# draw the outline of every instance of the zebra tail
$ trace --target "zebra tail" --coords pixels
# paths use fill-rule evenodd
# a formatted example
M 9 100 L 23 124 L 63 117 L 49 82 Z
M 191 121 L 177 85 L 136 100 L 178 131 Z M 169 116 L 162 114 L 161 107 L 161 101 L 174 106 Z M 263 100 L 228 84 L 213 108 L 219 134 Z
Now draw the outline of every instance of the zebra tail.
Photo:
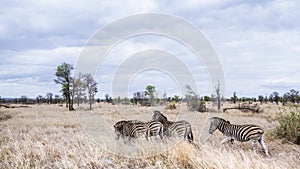
M 189 142 L 193 142 L 194 141 L 193 136 L 193 134 L 191 130 L 190 131 L 187 136 Z

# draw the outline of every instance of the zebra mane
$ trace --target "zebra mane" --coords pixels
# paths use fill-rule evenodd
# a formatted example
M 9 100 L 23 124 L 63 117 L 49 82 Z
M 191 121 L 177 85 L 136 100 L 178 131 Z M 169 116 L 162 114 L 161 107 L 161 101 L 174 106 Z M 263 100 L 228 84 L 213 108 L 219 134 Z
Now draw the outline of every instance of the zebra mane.
M 166 122 L 168 121 L 167 117 L 163 115 L 160 111 L 154 111 L 153 118 L 152 120 L 159 120 L 159 119 L 165 122 Z
M 230 124 L 230 121 L 224 119 L 219 117 L 213 117 L 209 119 L 211 120 L 209 121 L 215 121 L 216 120 L 224 122 L 228 124 Z
M 114 128 L 118 128 L 123 126 L 124 124 L 129 123 L 127 121 L 123 120 L 121 121 L 117 121 L 119 122 L 115 123 Z

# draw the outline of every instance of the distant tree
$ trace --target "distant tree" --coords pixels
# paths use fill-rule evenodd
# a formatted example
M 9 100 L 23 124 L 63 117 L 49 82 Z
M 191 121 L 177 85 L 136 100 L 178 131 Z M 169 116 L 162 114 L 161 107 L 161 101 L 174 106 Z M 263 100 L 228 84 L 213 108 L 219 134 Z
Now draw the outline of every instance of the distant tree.
M 62 87 L 63 96 L 65 96 L 67 104 L 67 108 L 68 107 L 70 111 L 74 110 L 73 105 L 73 101 L 71 98 L 72 89 L 71 88 L 72 79 L 71 76 L 71 71 L 73 70 L 73 66 L 69 64 L 65 63 L 63 63 L 57 67 L 55 75 L 56 75 L 56 79 L 54 79 L 55 83 L 60 84 Z
M 261 104 L 263 104 L 264 98 L 261 94 L 260 96 L 259 94 L 258 99 L 259 100 Z
M 273 93 L 272 93 L 269 95 L 269 99 L 268 100 L 272 103 L 273 103 L 274 97 Z
M 220 84 L 221 84 L 219 80 L 218 83 L 216 87 L 215 88 L 217 98 L 217 102 L 218 110 L 222 109 L 221 108 L 221 97 L 220 88 Z
M 76 100 L 78 106 L 80 105 L 80 101 L 82 101 L 82 100 L 86 93 L 85 94 L 86 88 L 86 83 L 84 81 L 84 75 L 82 73 L 78 73 L 80 74 L 76 77 L 74 79 L 72 82 L 73 82 L 73 97 L 71 98 L 76 98 L 73 100 Z
M 48 104 L 52 104 L 53 96 L 54 95 L 50 92 L 46 94 L 46 96 Z
M 108 104 L 109 102 L 109 96 L 110 98 L 109 94 L 105 94 L 105 100 Z
M 235 91 L 233 94 L 233 95 L 232 99 L 234 104 L 236 104 L 237 99 L 238 99 Z
M 86 74 L 85 76 L 84 74 L 87 91 L 88 97 L 89 98 L 90 110 L 92 109 L 92 104 L 94 101 L 94 97 L 98 91 L 97 86 L 97 82 L 96 82 L 91 74 Z
M 288 92 L 284 94 L 282 98 L 283 106 L 285 106 L 289 100 L 289 93 Z
M 121 102 L 121 97 L 119 95 L 118 97 L 114 99 L 114 103 L 116 104 L 120 104 Z
M 292 89 L 286 94 L 288 95 L 288 99 L 294 104 L 295 104 L 299 96 L 299 91 L 297 91 L 293 89 Z
M 278 92 L 274 91 L 273 94 L 275 103 L 278 105 L 279 99 L 280 99 L 279 94 Z
M 207 111 L 205 101 L 203 101 L 206 97 L 207 100 L 209 100 L 209 97 L 207 96 L 205 96 L 205 98 L 201 99 L 203 100 L 201 101 L 198 94 L 196 94 L 189 85 L 186 85 L 187 92 L 185 100 L 186 100 L 188 109 L 191 111 L 194 111 L 203 112 Z
M 20 97 L 19 102 L 22 104 L 26 104 L 28 100 L 27 96 L 24 95 Z
M 59 95 L 55 95 L 54 98 L 54 100 L 55 104 L 61 103 L 60 102 L 61 99 Z
M 154 94 L 156 90 L 155 91 L 155 86 L 149 85 L 146 87 L 145 96 L 149 96 L 150 98 L 150 102 L 151 106 L 152 106 L 154 102 L 154 97 L 155 99 Z
M 39 104 L 43 103 L 43 96 L 42 95 L 38 95 L 36 98 L 36 102 Z
M 174 100 L 177 104 L 179 101 L 179 96 L 178 95 L 174 95 Z
M 206 101 L 211 101 L 211 98 L 208 96 L 203 96 L 203 101 L 208 102 Z
M 267 102 L 268 104 L 268 97 L 266 93 L 264 100 L 266 104 Z

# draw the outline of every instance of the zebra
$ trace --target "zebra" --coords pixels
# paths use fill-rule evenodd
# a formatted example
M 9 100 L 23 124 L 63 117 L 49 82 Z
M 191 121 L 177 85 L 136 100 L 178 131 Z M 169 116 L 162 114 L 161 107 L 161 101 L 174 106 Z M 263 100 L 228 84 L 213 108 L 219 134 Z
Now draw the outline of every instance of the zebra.
M 124 140 L 124 138 L 127 138 L 130 142 L 131 138 L 136 138 L 144 136 L 148 141 L 148 137 L 155 136 L 159 135 L 162 140 L 163 132 L 163 124 L 159 122 L 155 121 L 146 122 L 142 122 L 137 120 L 131 120 L 127 121 L 123 120 L 116 123 L 114 126 L 116 137 L 116 139 L 119 139 L 121 136 Z
M 178 121 L 168 121 L 166 117 L 158 111 L 154 111 L 154 113 L 152 119 L 153 121 L 157 121 L 161 122 L 164 126 L 164 134 L 169 137 L 174 136 L 182 137 L 190 142 L 194 141 L 193 140 L 193 135 L 191 125 L 190 123 L 184 120 Z
M 260 127 L 256 125 L 251 124 L 239 125 L 230 124 L 230 122 L 224 119 L 217 117 L 213 117 L 209 119 L 211 123 L 210 122 L 209 134 L 213 134 L 213 132 L 217 129 L 225 135 L 225 137 L 221 142 L 221 144 L 223 144 L 229 141 L 231 141 L 232 146 L 235 139 L 241 142 L 246 142 L 250 140 L 252 140 L 252 145 L 255 152 L 259 151 L 258 150 L 257 141 L 260 143 L 264 150 L 267 156 L 269 156 L 268 150 L 267 146 L 264 141 L 264 130 Z

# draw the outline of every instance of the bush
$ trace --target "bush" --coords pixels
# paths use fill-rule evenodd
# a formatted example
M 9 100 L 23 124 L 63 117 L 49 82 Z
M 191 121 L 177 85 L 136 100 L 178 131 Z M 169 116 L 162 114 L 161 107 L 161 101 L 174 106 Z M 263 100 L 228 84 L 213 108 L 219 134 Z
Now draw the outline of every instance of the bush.
M 176 109 L 176 102 L 173 101 L 171 102 L 166 106 L 166 110 L 172 110 Z
M 300 145 L 300 113 L 298 112 L 291 112 L 285 115 L 281 113 L 281 114 L 276 117 L 277 121 L 279 122 L 279 126 L 277 126 L 275 130 L 270 133 L 273 137 L 281 139 L 283 139 L 283 141 L 287 141 Z
M 202 112 L 206 112 L 207 110 L 205 101 L 201 101 L 198 97 L 194 96 L 187 96 L 187 104 L 189 111 L 195 111 Z

